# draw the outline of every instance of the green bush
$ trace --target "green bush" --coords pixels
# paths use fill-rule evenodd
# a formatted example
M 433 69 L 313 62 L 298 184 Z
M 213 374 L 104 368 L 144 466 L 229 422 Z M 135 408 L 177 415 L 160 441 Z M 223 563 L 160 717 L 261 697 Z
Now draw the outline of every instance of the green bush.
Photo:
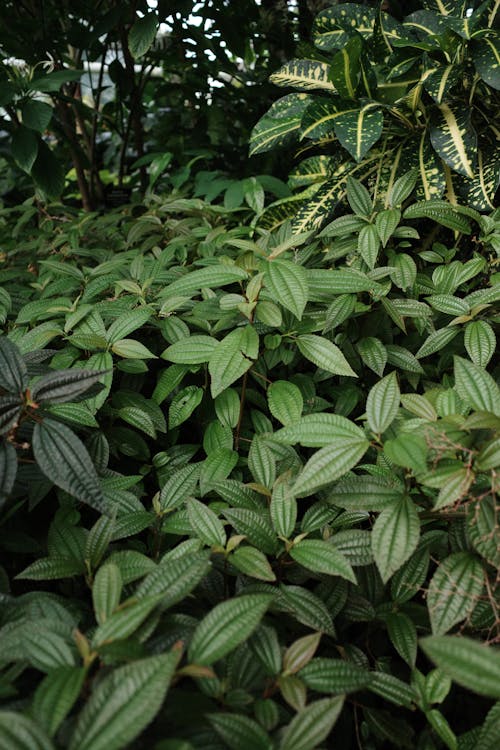
M 0 269 L 5 336 L 0 338 L 2 547 L 1 684 L 5 708 L 0 714 L 2 747 L 124 748 L 315 748 L 331 741 L 353 748 L 357 734 L 369 747 L 489 747 L 497 733 L 500 659 L 492 644 L 498 637 L 499 530 L 494 495 L 499 462 L 500 393 L 492 375 L 494 307 L 500 292 L 491 252 L 498 246 L 498 220 L 444 204 L 412 203 L 413 175 L 395 182 L 387 208 L 377 205 L 359 182 L 349 181 L 347 195 L 352 211 L 332 221 L 315 240 L 293 237 L 286 225 L 271 235 L 238 225 L 235 213 L 216 205 L 174 196 L 102 216 L 70 214 L 54 206 L 51 216 L 35 217 L 30 204 L 4 214 L 4 233 L 15 236 Z
M 292 220 L 269 232 L 266 197 L 287 198 L 284 184 L 265 176 L 236 182 L 202 172 L 194 181 L 197 198 L 175 192 L 100 215 L 31 202 L 1 212 L 0 299 L 0 544 L 3 564 L 0 568 L 0 747 L 9 750 L 118 750 L 125 747 L 159 750 L 309 750 L 325 748 L 492 750 L 498 743 L 500 716 L 499 592 L 500 534 L 496 497 L 500 462 L 500 392 L 494 358 L 499 298 L 500 215 L 438 198 L 421 201 L 418 169 L 399 176 L 383 192 L 354 178 L 347 169 L 336 216 L 322 214 L 322 232 L 299 231 Z

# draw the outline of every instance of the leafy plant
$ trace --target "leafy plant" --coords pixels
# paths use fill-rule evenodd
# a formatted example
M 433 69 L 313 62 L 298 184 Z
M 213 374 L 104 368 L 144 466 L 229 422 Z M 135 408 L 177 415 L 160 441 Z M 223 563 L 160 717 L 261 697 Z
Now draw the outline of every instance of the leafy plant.
M 299 141 L 299 155 L 306 156 L 290 174 L 290 184 L 300 191 L 291 199 L 281 200 L 269 207 L 261 222 L 266 227 L 276 226 L 290 216 L 295 233 L 321 227 L 344 197 L 349 174 L 370 187 L 375 201 L 383 203 L 386 209 L 398 209 L 405 197 L 391 192 L 397 178 L 415 169 L 417 197 L 428 202 L 444 198 L 452 204 L 462 202 L 480 211 L 491 211 L 499 181 L 498 163 L 493 124 L 499 113 L 498 32 L 495 28 L 498 5 L 494 2 L 445 2 L 430 0 L 399 21 L 379 7 L 353 3 L 340 3 L 318 13 L 313 28 L 314 48 L 309 49 L 308 59 L 293 59 L 270 76 L 275 85 L 298 90 L 277 100 L 254 128 L 251 139 L 251 155 Z

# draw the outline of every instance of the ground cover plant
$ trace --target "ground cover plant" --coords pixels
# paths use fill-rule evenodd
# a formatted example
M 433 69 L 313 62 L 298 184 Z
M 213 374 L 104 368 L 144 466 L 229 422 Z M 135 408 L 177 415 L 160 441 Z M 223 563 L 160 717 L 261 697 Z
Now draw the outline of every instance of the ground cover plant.
M 156 194 L 153 187 L 131 204 L 99 214 L 33 198 L 0 211 L 0 550 L 0 747 L 8 750 L 153 748 L 157 750 L 312 750 L 320 748 L 494 749 L 500 735 L 500 661 L 498 488 L 500 403 L 495 327 L 498 322 L 500 223 L 499 212 L 448 190 L 436 197 L 422 195 L 422 170 L 400 166 L 385 186 L 351 164 L 336 139 L 324 145 L 346 162 L 336 201 L 299 228 L 296 219 L 315 209 L 315 197 L 288 217 L 297 170 L 286 185 L 267 175 L 238 180 L 205 171 Z M 462 45 L 465 14 L 445 3 L 426 2 L 423 11 L 440 18 L 450 44 Z M 377 32 L 376 16 L 370 31 L 359 33 L 357 23 L 330 29 L 370 43 Z M 443 38 L 431 30 L 416 47 L 432 56 Z M 361 6 L 336 6 L 355 21 Z M 486 20 L 480 40 L 497 40 Z M 490 20 L 493 3 L 475 8 Z M 494 100 L 491 76 L 478 69 L 488 87 Z

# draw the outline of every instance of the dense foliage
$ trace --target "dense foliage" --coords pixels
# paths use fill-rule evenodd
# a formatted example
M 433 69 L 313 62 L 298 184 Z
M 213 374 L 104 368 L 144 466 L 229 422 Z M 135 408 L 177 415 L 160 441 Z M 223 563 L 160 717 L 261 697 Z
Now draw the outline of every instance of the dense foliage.
M 141 750 L 311 750 L 323 748 L 495 750 L 500 732 L 500 532 L 497 499 L 500 458 L 500 394 L 494 357 L 499 296 L 500 213 L 470 200 L 471 191 L 422 196 L 422 169 L 396 170 L 384 188 L 360 168 L 371 161 L 370 150 L 354 165 L 336 131 L 314 164 L 343 163 L 345 176 L 331 204 L 303 226 L 296 223 L 321 202 L 317 196 L 290 196 L 313 161 L 293 171 L 287 184 L 269 174 L 239 179 L 190 168 L 172 169 L 159 184 L 152 168 L 145 196 L 119 208 L 91 212 L 36 197 L 0 210 L 0 746 L 4 750 Z M 409 45 L 439 59 L 443 35 L 462 49 L 462 27 L 446 2 L 427 2 L 447 30 Z M 377 20 L 366 34 L 341 28 L 363 50 L 352 63 L 371 53 Z M 329 22 L 343 9 L 354 20 L 361 11 L 350 4 L 319 14 Z M 481 41 L 497 39 L 488 20 Z M 432 106 L 423 82 L 419 93 L 426 109 Z M 491 20 L 492 2 L 475 9 Z M 383 107 L 389 123 L 396 104 Z M 313 70 L 295 62 L 288 69 Z

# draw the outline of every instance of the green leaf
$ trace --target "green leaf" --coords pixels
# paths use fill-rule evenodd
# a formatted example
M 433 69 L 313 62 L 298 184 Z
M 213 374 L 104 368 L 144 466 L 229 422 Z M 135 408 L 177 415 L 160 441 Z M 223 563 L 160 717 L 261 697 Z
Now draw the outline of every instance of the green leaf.
M 474 363 L 479 366 L 485 368 L 488 364 L 496 350 L 496 336 L 491 326 L 488 322 L 481 320 L 469 322 L 466 326 L 464 332 L 464 342 L 466 350 L 469 356 Z
M 500 46 L 498 38 L 494 36 L 486 36 L 472 44 L 472 56 L 476 70 L 479 75 L 488 85 L 497 90 L 500 90 Z
M 203 542 L 209 546 L 215 546 L 224 547 L 226 543 L 226 535 L 223 524 L 212 509 L 203 503 L 193 498 L 189 498 L 187 504 L 189 520 L 193 528 L 195 535 Z
M 484 368 L 459 356 L 454 356 L 455 389 L 460 397 L 475 410 L 491 412 L 500 417 L 500 389 L 494 380 Z
M 293 534 L 297 518 L 297 503 L 291 491 L 285 474 L 277 480 L 273 487 L 272 496 L 270 506 L 270 513 L 273 526 L 277 534 L 287 539 Z
M 16 477 L 18 467 L 16 450 L 12 444 L 2 440 L 0 443 L 0 511 L 8 498 L 13 488 Z
M 465 207 L 451 205 L 440 199 L 423 201 L 410 205 L 404 212 L 404 219 L 429 218 L 442 225 L 453 230 L 467 234 L 471 234 L 471 227 L 464 213 Z
M 29 717 L 15 711 L 2 710 L 0 713 L 0 739 L 2 743 L 2 750 L 55 750 L 55 747 L 42 727 L 36 722 Z
M 313 702 L 298 712 L 285 729 L 278 750 L 313 750 L 327 738 L 342 709 L 344 699 L 343 695 L 328 699 L 324 699 Z
M 276 147 L 288 144 L 296 139 L 301 126 L 302 115 L 311 101 L 311 97 L 303 93 L 293 93 L 281 98 L 274 103 L 267 112 L 257 123 L 251 132 L 250 141 L 250 155 L 264 152 Z
M 181 505 L 194 491 L 199 479 L 201 467 L 201 463 L 190 463 L 174 472 L 166 482 L 162 488 L 160 496 L 160 506 L 163 511 L 175 509 Z
M 395 371 L 391 372 L 375 384 L 369 391 L 366 404 L 366 413 L 368 425 L 374 434 L 381 435 L 393 422 L 398 412 L 400 399 L 400 392 Z
M 429 584 L 427 599 L 427 605 L 433 633 L 437 635 L 443 635 L 451 629 L 454 625 L 468 617 L 475 607 L 482 592 L 484 581 L 484 574 L 481 564 L 478 559 L 468 552 L 458 552 L 449 556 L 439 564 Z
M 0 336 L 0 387 L 13 394 L 20 395 L 26 388 L 28 381 L 28 373 L 26 365 L 20 354 L 19 349 L 6 336 Z
M 123 582 L 120 570 L 116 564 L 108 561 L 105 565 L 101 566 L 97 572 L 92 585 L 92 597 L 95 616 L 99 625 L 103 624 L 112 614 L 119 605 L 123 586 Z
M 194 335 L 174 343 L 162 352 L 161 357 L 178 364 L 201 364 L 209 361 L 218 344 L 217 340 L 209 336 L 201 335 Z
M 386 247 L 389 240 L 398 226 L 401 218 L 401 213 L 399 209 L 395 208 L 391 208 L 379 212 L 375 218 L 375 225 L 383 247 Z
M 456 326 L 454 327 L 443 328 L 432 332 L 425 340 L 415 355 L 418 358 L 426 357 L 439 351 L 452 341 L 459 332 Z
M 116 354 L 127 359 L 157 359 L 156 355 L 152 353 L 149 349 L 140 342 L 133 339 L 124 338 L 114 342 L 110 349 Z
M 40 468 L 49 480 L 79 500 L 89 505 L 104 514 L 109 514 L 109 509 L 104 500 L 95 470 L 87 450 L 78 437 L 68 427 L 46 417 L 42 422 L 37 423 L 34 428 L 32 444 L 35 458 Z
M 155 39 L 158 27 L 158 17 L 156 13 L 150 11 L 141 18 L 137 19 L 132 26 L 129 32 L 128 39 L 128 44 L 131 55 L 135 59 L 142 57 L 151 47 Z
M 277 579 L 266 556 L 259 550 L 252 546 L 244 545 L 238 547 L 229 557 L 230 562 L 241 572 L 250 577 L 260 580 L 272 582 Z
M 245 508 L 229 508 L 224 510 L 224 515 L 231 523 L 238 533 L 246 536 L 249 542 L 266 554 L 275 554 L 277 545 L 276 535 L 272 526 L 267 512 L 258 511 Z
M 346 477 L 331 490 L 329 497 L 329 501 L 342 508 L 353 510 L 363 510 L 377 512 L 395 507 L 402 498 L 404 490 L 403 485 L 380 477 L 368 475 Z
M 368 689 L 388 701 L 398 706 L 403 706 L 410 709 L 416 701 L 416 696 L 414 691 L 411 687 L 401 680 L 389 673 L 378 671 L 371 672 L 371 680 Z
M 386 618 L 386 623 L 389 636 L 394 647 L 399 654 L 411 668 L 415 667 L 417 651 L 417 634 L 416 627 L 413 621 L 409 616 L 402 612 L 390 612 Z
M 38 187 L 40 188 L 48 199 L 55 199 L 59 197 L 64 189 L 65 175 L 60 161 L 56 157 L 45 141 L 40 140 L 38 146 L 38 152 L 31 169 L 31 174 Z
M 446 164 L 456 172 L 472 179 L 474 174 L 477 158 L 477 135 L 470 125 L 469 111 L 453 111 L 448 104 L 444 103 L 438 106 L 435 118 L 430 131 L 430 138 L 433 147 Z
M 319 645 L 322 633 L 313 633 L 298 639 L 288 647 L 283 656 L 283 671 L 285 675 L 294 674 L 305 667 L 312 659 Z
M 327 51 L 342 48 L 353 34 L 359 34 L 364 38 L 370 37 L 373 33 L 376 16 L 375 9 L 356 3 L 342 4 L 338 7 L 332 7 L 322 10 L 316 18 L 313 27 L 313 35 L 314 43 L 319 49 Z
M 31 99 L 26 102 L 22 108 L 22 117 L 23 125 L 26 127 L 41 133 L 46 130 L 52 117 L 53 109 L 49 104 L 36 100 Z
M 231 428 L 235 428 L 238 421 L 240 410 L 240 398 L 237 391 L 231 388 L 226 388 L 214 401 L 215 411 L 218 419 L 223 426 Z
M 495 750 L 497 743 L 497 739 L 500 734 L 500 703 L 497 702 L 489 711 L 481 727 L 480 735 L 474 750 Z
M 189 648 L 188 654 L 190 662 L 209 666 L 222 658 L 235 649 L 238 645 L 246 640 L 256 628 L 273 599 L 272 595 L 262 594 L 247 594 L 223 602 L 215 606 L 201 621 L 195 629 Z
M 65 69 L 53 71 L 49 73 L 44 72 L 43 76 L 35 77 L 29 82 L 28 87 L 31 90 L 41 92 L 54 92 L 59 91 L 61 84 L 71 81 L 78 81 L 85 71 L 82 69 L 75 69 L 65 68 Z
M 159 564 L 151 570 L 138 587 L 135 596 L 139 599 L 161 594 L 160 607 L 162 611 L 166 610 L 186 598 L 207 574 L 210 569 L 210 561 L 206 551 L 183 551 L 180 546 L 164 556 Z M 173 557 L 174 550 L 179 557 Z M 199 544 L 198 540 L 190 540 L 195 542 Z
M 297 337 L 297 345 L 301 353 L 314 364 L 322 369 L 337 375 L 352 377 L 358 377 L 349 364 L 339 348 L 326 338 L 311 334 L 305 334 Z
M 113 344 L 126 337 L 131 333 L 139 328 L 142 328 L 147 322 L 151 316 L 152 310 L 146 307 L 141 307 L 130 311 L 122 315 L 113 322 L 106 333 L 106 338 L 109 343 Z
M 498 521 L 498 511 L 497 506 L 493 497 L 484 497 L 467 505 L 467 528 L 468 536 L 475 550 L 492 565 L 496 568 L 500 568 L 500 525 Z M 500 438 L 496 442 L 497 453 L 500 453 Z M 497 461 L 500 466 L 500 454 Z
M 152 720 L 160 708 L 181 655 L 180 651 L 173 650 L 165 654 L 160 654 L 128 664 L 113 671 L 101 680 L 92 693 L 80 715 L 69 745 L 69 750 L 119 750 L 133 741 Z
M 371 682 L 371 673 L 354 663 L 339 659 L 325 658 L 315 658 L 299 673 L 301 678 L 309 688 L 321 693 L 338 694 L 347 693 L 363 689 Z
M 299 443 L 305 447 L 326 447 L 335 442 L 339 448 L 346 443 L 358 443 L 366 438 L 364 432 L 350 420 L 340 415 L 327 413 L 306 414 L 298 420 L 280 429 L 272 435 L 272 441 L 287 445 Z
M 75 368 L 76 369 L 60 370 L 56 371 L 43 376 L 37 381 L 31 390 L 31 397 L 33 401 L 40 403 L 61 403 L 80 400 L 80 398 L 86 391 L 99 382 L 103 375 L 107 373 L 107 370 L 94 371 L 85 369 Z
M 409 468 L 416 472 L 425 470 L 428 448 L 426 441 L 421 435 L 404 433 L 399 435 L 395 438 L 384 442 L 384 454 L 395 464 L 404 468 Z
M 355 345 L 364 363 L 378 375 L 382 378 L 387 360 L 387 351 L 380 339 L 373 337 L 367 337 L 362 339 Z
M 276 419 L 284 425 L 290 424 L 299 420 L 301 416 L 303 408 L 303 398 L 300 389 L 291 382 L 282 380 L 277 380 L 270 385 L 267 391 L 267 398 L 270 412 Z
M 254 720 L 242 714 L 230 713 L 209 714 L 208 718 L 209 722 L 226 745 L 232 750 L 269 750 L 272 746 L 271 739 L 262 727 Z
M 336 549 L 332 543 L 321 540 L 313 540 L 305 539 L 294 544 L 291 548 L 289 554 L 298 564 L 314 572 L 321 573 L 332 576 L 339 576 L 356 584 L 356 577 L 350 564 L 342 553 Z
M 327 446 L 318 451 L 308 460 L 292 489 L 292 493 L 298 497 L 310 496 L 318 489 L 335 481 L 345 474 L 359 462 L 369 447 L 369 441 L 364 437 L 347 441 L 341 440 Z
M 184 422 L 190 417 L 201 402 L 203 398 L 204 392 L 202 388 L 197 386 L 192 385 L 184 388 L 177 393 L 173 398 L 169 407 L 168 418 L 168 426 L 169 430 L 173 430 Z
M 373 224 L 368 224 L 359 232 L 358 239 L 358 251 L 360 256 L 371 270 L 375 267 L 380 247 L 380 238 L 376 228 Z
M 238 454 L 230 448 L 224 447 L 214 449 L 203 463 L 200 474 L 200 491 L 203 496 L 209 492 L 222 480 L 226 479 L 235 467 L 238 460 Z
M 403 203 L 411 194 L 415 188 L 417 181 L 417 169 L 412 169 L 407 172 L 397 179 L 391 189 L 389 196 L 389 202 L 392 207 L 400 207 Z
M 36 136 L 34 132 L 26 127 L 21 126 L 15 130 L 12 137 L 11 146 L 12 155 L 21 169 L 30 174 L 38 153 L 40 139 Z
M 276 259 L 267 263 L 266 267 L 265 284 L 274 299 L 284 307 L 289 310 L 300 320 L 304 311 L 308 296 L 308 289 L 306 273 L 304 267 L 290 261 L 281 259 Z
M 258 356 L 258 349 L 259 343 L 258 336 L 253 326 L 247 325 L 230 332 L 217 346 L 210 358 L 208 367 L 211 378 L 211 394 L 214 399 L 240 377 L 251 367 Z
M 297 621 L 316 631 L 327 633 L 334 636 L 335 632 L 330 611 L 324 602 L 316 595 L 304 588 L 297 586 L 280 586 L 280 593 L 281 595 L 279 603 L 284 605 L 285 610 L 291 614 Z
M 384 583 L 410 558 L 418 543 L 420 532 L 420 523 L 416 506 L 410 498 L 405 496 L 392 506 L 382 511 L 375 523 L 372 530 L 372 548 L 377 567 Z
M 161 596 L 156 595 L 152 595 L 139 600 L 133 599 L 123 603 L 122 607 L 118 609 L 108 616 L 105 620 L 95 631 L 92 640 L 94 647 L 99 647 L 117 640 L 122 640 L 133 634 L 159 603 Z
M 53 737 L 62 722 L 74 705 L 82 689 L 86 673 L 83 667 L 61 666 L 49 672 L 36 689 L 33 700 L 33 714 L 38 724 L 46 730 L 49 736 Z
M 331 66 L 326 63 L 313 60 L 292 59 L 270 76 L 269 81 L 277 86 L 290 87 L 305 91 L 319 89 L 336 91 L 331 79 Z
M 431 636 L 421 639 L 420 644 L 425 653 L 443 672 L 460 685 L 473 692 L 492 698 L 500 699 L 500 655 L 493 647 L 484 645 L 470 638 L 458 636 Z
M 352 100 L 356 99 L 356 90 L 358 86 L 361 71 L 360 58 L 362 47 L 362 39 L 358 36 L 352 36 L 346 43 L 333 57 L 331 69 L 331 79 L 339 95 L 346 99 Z
M 61 666 L 74 666 L 74 654 L 63 637 L 53 632 L 45 632 L 41 638 L 38 633 L 28 630 L 23 635 L 23 646 L 25 657 L 30 664 L 41 671 L 48 672 Z
M 334 127 L 335 133 L 340 143 L 359 164 L 370 149 L 381 138 L 384 121 L 382 112 L 374 108 L 374 104 L 370 103 L 355 111 L 341 113 L 336 117 Z
M 54 580 L 68 578 L 78 575 L 83 574 L 84 570 L 82 563 L 73 559 L 62 557 L 53 557 L 47 558 L 40 558 L 26 568 L 15 577 L 19 579 L 38 580 L 42 581 L 47 580 Z

